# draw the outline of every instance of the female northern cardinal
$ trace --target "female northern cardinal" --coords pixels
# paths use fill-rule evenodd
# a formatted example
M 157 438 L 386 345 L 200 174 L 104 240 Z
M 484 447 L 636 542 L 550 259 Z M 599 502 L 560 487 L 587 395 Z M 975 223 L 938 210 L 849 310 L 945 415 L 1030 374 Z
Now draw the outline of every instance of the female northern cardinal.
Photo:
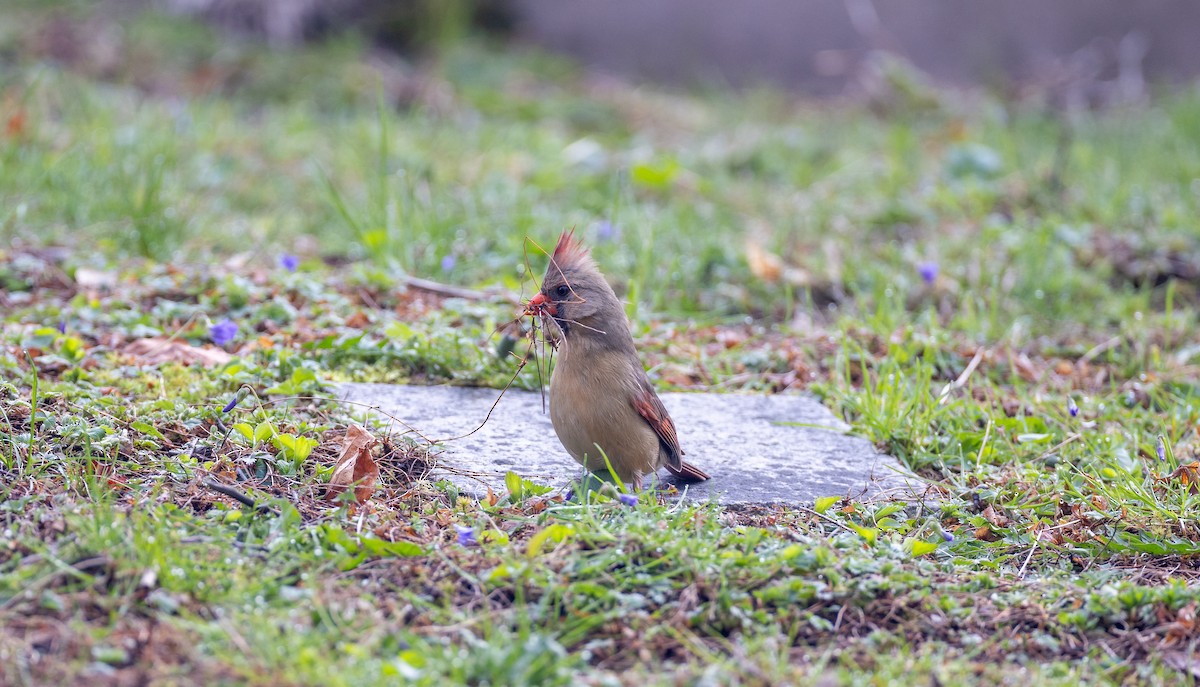
M 709 475 L 681 459 L 682 452 L 671 417 L 654 391 L 639 360 L 622 306 L 585 248 L 573 238 L 573 232 L 564 232 L 557 242 L 539 292 L 530 300 L 526 311 L 553 323 L 558 332 L 560 356 L 551 375 L 549 411 L 556 434 L 571 456 L 592 472 L 602 476 L 610 473 L 605 458 L 617 476 L 635 490 L 641 490 L 643 478 L 666 466 L 670 472 L 691 481 L 707 480 Z

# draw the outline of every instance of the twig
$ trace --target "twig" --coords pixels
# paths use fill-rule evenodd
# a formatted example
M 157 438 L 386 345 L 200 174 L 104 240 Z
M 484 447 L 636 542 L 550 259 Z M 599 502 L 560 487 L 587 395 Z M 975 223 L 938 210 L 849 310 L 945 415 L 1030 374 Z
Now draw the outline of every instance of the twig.
M 33 596 L 33 592 L 41 589 L 58 579 L 65 576 L 69 576 L 83 582 L 87 582 L 96 577 L 87 571 L 98 569 L 103 569 L 111 565 L 112 561 L 107 555 L 101 555 L 88 558 L 72 563 L 68 563 L 47 552 L 44 558 L 52 564 L 56 569 L 31 583 L 26 585 L 22 593 L 14 594 L 7 599 L 0 603 L 0 610 L 6 610 L 20 602 L 30 600 Z
M 351 405 L 361 407 L 381 415 L 406 428 L 405 434 L 410 433 L 414 434 L 422 440 L 431 445 L 437 443 L 424 436 L 417 430 L 407 423 L 391 414 L 384 411 L 376 404 L 369 404 L 364 402 L 354 401 L 344 398 L 309 395 L 297 395 L 293 396 L 275 398 L 258 402 L 261 407 L 292 401 L 317 401 Z
M 377 310 L 381 309 L 379 305 L 365 288 L 360 288 L 358 292 L 360 298 L 369 308 Z
M 1018 573 L 1018 579 L 1024 579 L 1028 565 L 1033 555 L 1040 545 L 1041 541 L 1040 537 L 1035 537 L 1035 541 L 1024 561 Z
M 839 522 L 824 514 L 812 509 L 802 506 L 795 506 L 795 509 L 808 513 L 826 521 L 852 534 L 857 534 L 857 532 L 844 523 Z
M 939 405 L 945 403 L 950 393 L 955 390 L 964 386 L 981 361 L 986 351 L 981 346 L 961 374 L 952 382 L 945 385 L 939 394 Z
M 253 509 L 257 512 L 264 514 L 280 515 L 276 510 L 265 505 L 256 503 L 253 499 L 235 488 L 223 484 L 209 477 L 202 482 L 202 486 L 231 498 L 248 507 Z
M 1115 336 L 1097 345 L 1088 351 L 1080 358 L 1080 362 L 1089 362 L 1101 354 L 1114 347 L 1121 342 L 1122 336 Z
M 1051 455 L 1065 446 L 1083 437 L 1081 433 L 1074 433 L 1058 444 L 1049 448 L 1040 455 L 1038 459 L 1043 459 Z
M 987 423 L 985 427 L 985 431 L 978 450 L 976 460 L 976 470 L 980 467 L 985 449 L 986 448 L 990 433 L 990 429 L 992 425 L 992 419 L 990 414 L 987 419 Z
M 1037 530 L 1034 536 L 1034 544 L 1021 567 L 1018 573 L 1018 578 L 1023 579 L 1025 575 L 1027 567 L 1034 553 L 1042 544 L 1044 540 L 1042 535 L 1048 532 L 1067 528 L 1078 524 L 1082 521 L 1074 518 L 1074 520 Z
M 413 276 L 405 276 L 402 281 L 406 286 L 416 289 L 447 297 L 471 300 L 485 300 L 491 298 L 492 294 L 470 289 L 445 284 Z
M 236 540 L 220 541 L 212 537 L 204 536 L 190 536 L 179 539 L 179 543 L 191 545 L 194 544 L 217 544 L 223 546 L 231 546 L 239 550 L 255 552 L 265 552 L 269 551 L 268 547 L 262 545 L 248 544 L 242 541 Z
M 483 428 L 489 420 L 495 410 L 505 394 L 515 381 L 528 362 L 528 350 L 526 356 L 522 358 L 512 376 L 503 388 L 481 423 L 473 429 L 464 434 L 445 439 L 440 439 L 432 443 L 440 444 L 458 440 L 471 436 Z

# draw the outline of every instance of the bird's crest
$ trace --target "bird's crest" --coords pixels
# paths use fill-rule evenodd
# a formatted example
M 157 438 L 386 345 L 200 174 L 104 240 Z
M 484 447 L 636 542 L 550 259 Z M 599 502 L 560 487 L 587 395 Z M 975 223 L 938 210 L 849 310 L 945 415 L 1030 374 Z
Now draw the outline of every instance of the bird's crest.
M 553 262 L 561 269 L 584 267 L 593 265 L 587 248 L 574 237 L 574 229 L 562 232 L 559 238 L 552 255 Z

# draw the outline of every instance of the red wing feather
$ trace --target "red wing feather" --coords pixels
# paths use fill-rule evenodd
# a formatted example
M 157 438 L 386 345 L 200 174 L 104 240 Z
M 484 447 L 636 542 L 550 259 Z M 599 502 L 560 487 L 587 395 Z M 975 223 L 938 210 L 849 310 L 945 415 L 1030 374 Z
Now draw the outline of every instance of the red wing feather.
M 661 401 L 649 386 L 648 382 L 643 382 L 642 388 L 632 403 L 638 413 L 643 417 L 655 432 L 668 457 L 667 467 L 669 471 L 687 481 L 703 481 L 709 479 L 709 475 L 692 464 L 682 461 L 683 450 L 680 446 L 674 424 Z
M 686 461 L 682 461 L 679 470 L 668 466 L 668 470 L 684 481 L 693 482 L 704 481 L 710 479 L 709 475 L 694 465 Z
M 661 401 L 647 384 L 639 392 L 633 402 L 635 408 L 655 432 L 662 446 L 666 450 L 669 466 L 676 468 L 680 466 L 682 452 L 673 422 Z

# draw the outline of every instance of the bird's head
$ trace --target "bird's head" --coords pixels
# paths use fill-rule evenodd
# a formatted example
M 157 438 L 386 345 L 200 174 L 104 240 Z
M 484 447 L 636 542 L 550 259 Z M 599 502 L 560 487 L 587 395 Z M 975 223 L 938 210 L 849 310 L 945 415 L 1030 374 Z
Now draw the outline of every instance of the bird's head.
M 584 246 L 575 239 L 571 230 L 561 235 L 551 256 L 540 290 L 528 303 L 527 310 L 553 322 L 567 339 L 582 336 L 588 338 L 608 339 L 627 331 L 623 307 Z

